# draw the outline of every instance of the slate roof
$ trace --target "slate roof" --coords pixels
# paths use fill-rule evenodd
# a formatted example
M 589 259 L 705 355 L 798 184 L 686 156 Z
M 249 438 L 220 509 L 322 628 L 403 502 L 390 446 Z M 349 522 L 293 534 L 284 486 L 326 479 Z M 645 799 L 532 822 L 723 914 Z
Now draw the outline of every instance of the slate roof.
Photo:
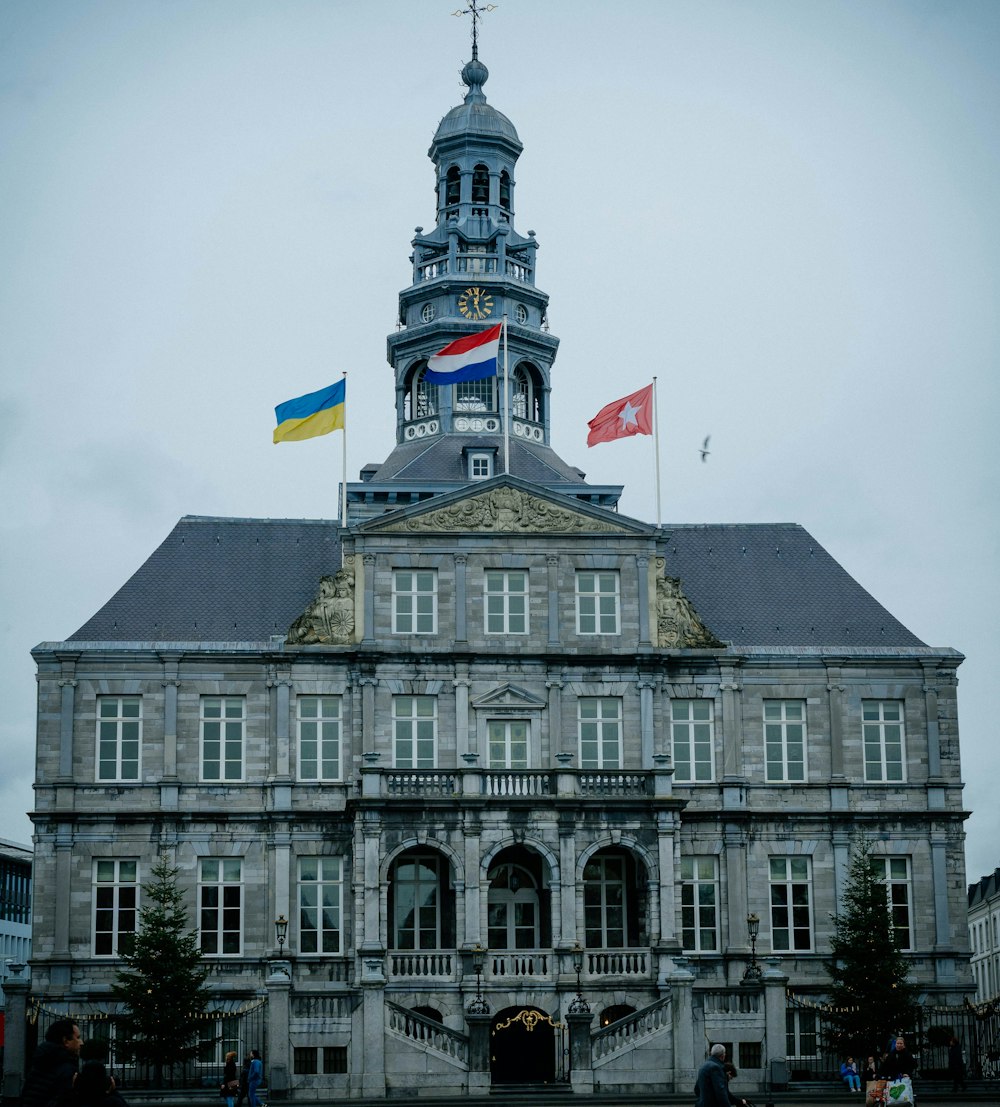
M 495 448 L 502 459 L 503 436 L 446 435 L 398 445 L 372 475 L 371 480 L 378 482 L 394 479 L 413 481 L 427 480 L 465 483 L 468 479 L 467 467 L 463 459 L 463 448 Z M 510 473 L 546 487 L 558 483 L 579 485 L 583 479 L 582 473 L 562 460 L 550 447 L 513 438 L 510 442 Z
M 334 573 L 341 565 L 338 523 L 318 520 L 233 519 L 185 517 L 115 596 L 67 640 L 71 642 L 264 642 L 274 635 L 282 635 L 316 595 L 319 577 Z M 684 591 L 707 626 L 722 640 L 739 649 L 790 647 L 862 648 L 918 648 L 924 645 L 869 594 L 801 526 L 789 524 L 667 526 L 667 574 L 680 578 Z
M 983 903 L 987 903 L 1000 895 L 1000 866 L 994 872 L 983 877 L 975 883 L 968 886 L 968 907 L 971 909 Z

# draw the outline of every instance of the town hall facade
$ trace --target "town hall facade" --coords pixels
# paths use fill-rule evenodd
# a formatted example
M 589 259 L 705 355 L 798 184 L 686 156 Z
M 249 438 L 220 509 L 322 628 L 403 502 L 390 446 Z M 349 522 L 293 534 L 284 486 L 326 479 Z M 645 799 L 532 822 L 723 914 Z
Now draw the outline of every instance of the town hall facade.
M 111 1021 L 118 942 L 135 927 L 143 886 L 161 855 L 176 867 L 219 1009 L 202 1066 L 214 1078 L 224 1049 L 263 1046 L 272 1099 L 466 1093 L 506 1084 L 568 1084 L 574 1092 L 688 1089 L 711 1041 L 727 1042 L 745 1088 L 763 1087 L 776 1071 L 819 1067 L 818 1021 L 828 984 L 823 966 L 856 832 L 868 834 L 886 880 L 896 932 L 921 992 L 944 1005 L 970 994 L 955 649 L 929 647 L 898 622 L 799 525 L 651 525 L 617 511 L 621 487 L 592 485 L 550 447 L 556 349 L 536 275 L 536 237 L 515 230 L 517 130 L 485 97 L 486 68 L 475 55 L 462 72 L 468 94 L 440 123 L 429 152 L 436 174 L 436 223 L 412 239 L 413 281 L 399 296 L 399 327 L 387 339 L 396 397 L 396 446 L 348 487 L 345 521 L 184 517 L 120 591 L 75 634 L 39 645 L 33 952 L 13 999 L 81 1019 L 92 1036 Z M 508 376 L 441 386 L 424 380 L 428 357 L 450 342 L 507 317 Z M 249 1011 L 262 1011 L 257 1042 L 245 1032 Z M 11 1095 L 20 1063 L 8 1056 Z

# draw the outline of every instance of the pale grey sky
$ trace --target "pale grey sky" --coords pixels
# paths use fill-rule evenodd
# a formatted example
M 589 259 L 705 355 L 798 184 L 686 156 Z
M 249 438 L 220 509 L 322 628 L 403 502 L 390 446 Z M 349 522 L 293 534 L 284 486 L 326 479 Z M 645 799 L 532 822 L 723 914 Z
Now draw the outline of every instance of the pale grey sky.
M 1000 5 L 990 0 L 633 0 L 505 0 L 485 19 L 481 44 L 489 101 L 514 121 L 525 147 L 517 173 L 517 229 L 539 235 L 538 283 L 551 295 L 551 327 L 562 342 L 553 377 L 554 447 L 598 483 L 625 483 L 624 512 L 655 519 L 649 439 L 585 448 L 586 422 L 605 403 L 659 376 L 664 521 L 799 521 L 871 592 L 927 643 L 966 652 L 959 691 L 970 881 L 1000 865 L 1000 771 L 989 696 L 1000 669 L 998 634 L 998 313 L 1000 266 Z M 440 116 L 461 100 L 460 66 L 469 56 L 468 21 L 450 18 L 459 0 L 1 0 L 0 8 L 0 506 L 2 590 L 0 837 L 29 840 L 34 722 L 33 644 L 68 636 L 110 597 L 184 515 L 334 517 L 340 469 L 340 436 L 273 447 L 273 405 L 324 386 L 348 369 L 348 476 L 392 449 L 393 381 L 384 356 L 415 226 L 433 224 L 433 178 L 426 151 Z M 710 432 L 713 454 L 703 466 L 697 448 Z

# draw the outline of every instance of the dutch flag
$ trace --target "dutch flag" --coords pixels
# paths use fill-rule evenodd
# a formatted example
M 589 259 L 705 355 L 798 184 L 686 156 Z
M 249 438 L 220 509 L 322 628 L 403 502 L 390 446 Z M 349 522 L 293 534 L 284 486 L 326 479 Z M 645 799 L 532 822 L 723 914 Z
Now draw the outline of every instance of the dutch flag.
M 425 381 L 439 385 L 481 379 L 497 375 L 498 352 L 502 326 L 502 322 L 478 334 L 460 338 L 450 343 L 430 358 L 424 376 Z

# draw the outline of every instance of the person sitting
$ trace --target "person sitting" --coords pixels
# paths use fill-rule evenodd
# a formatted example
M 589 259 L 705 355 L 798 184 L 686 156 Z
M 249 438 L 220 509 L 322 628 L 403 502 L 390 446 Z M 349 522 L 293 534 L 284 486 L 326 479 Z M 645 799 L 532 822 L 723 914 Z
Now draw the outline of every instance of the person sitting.
M 857 1092 L 861 1092 L 860 1074 L 859 1076 L 857 1065 L 852 1057 L 848 1056 L 845 1061 L 841 1064 L 840 1070 L 841 1076 L 850 1091 Z

